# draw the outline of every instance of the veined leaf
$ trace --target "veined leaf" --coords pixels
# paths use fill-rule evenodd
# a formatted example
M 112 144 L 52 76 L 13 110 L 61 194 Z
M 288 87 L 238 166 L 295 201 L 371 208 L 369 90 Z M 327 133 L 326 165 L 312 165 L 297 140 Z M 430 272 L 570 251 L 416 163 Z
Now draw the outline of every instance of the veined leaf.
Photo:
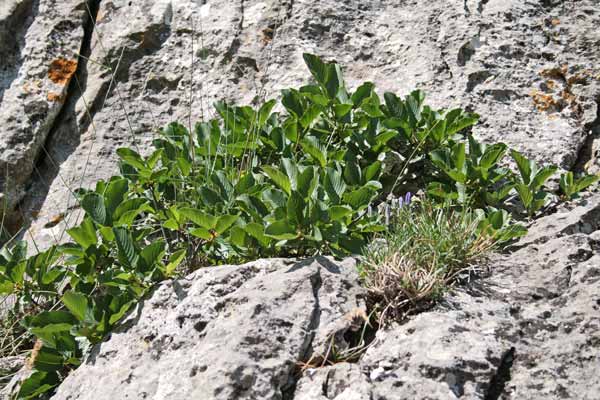
M 169 261 L 165 268 L 165 272 L 167 276 L 171 276 L 179 265 L 183 260 L 185 257 L 186 251 L 187 250 L 183 249 L 177 251 L 170 256 Z
M 332 168 L 327 168 L 326 171 L 324 185 L 325 189 L 333 203 L 338 204 L 342 196 L 346 189 L 346 185 L 343 180 L 342 176 L 340 172 Z
M 325 149 L 319 142 L 317 138 L 310 136 L 303 138 L 300 143 L 302 147 L 321 167 L 325 167 L 327 162 L 327 158 Z
M 135 247 L 134 241 L 128 229 L 120 227 L 113 227 L 113 231 L 115 236 L 115 240 L 119 251 L 121 261 L 130 267 L 134 269 L 137 265 L 139 256 Z
M 163 240 L 159 240 L 153 242 L 147 246 L 143 248 L 140 254 L 145 263 L 148 268 L 158 265 L 162 260 L 165 250 L 165 243 Z
M 546 181 L 546 180 L 556 172 L 557 168 L 556 166 L 548 166 L 539 169 L 532 178 L 530 185 L 534 190 L 539 189 Z
M 513 159 L 516 163 L 520 173 L 523 183 L 527 185 L 530 183 L 532 176 L 532 164 L 529 160 L 516 150 L 511 150 L 511 155 Z
M 288 199 L 287 204 L 287 212 L 288 220 L 295 226 L 300 226 L 304 223 L 304 218 L 303 214 L 305 206 L 305 203 L 302 195 L 295 191 L 292 192 Z
M 321 58 L 315 55 L 307 53 L 303 53 L 303 58 L 311 73 L 317 82 L 321 84 L 325 84 L 327 76 L 327 66 L 321 59 Z
M 340 206 L 334 206 L 330 207 L 327 211 L 331 220 L 335 221 L 339 221 L 343 219 L 347 216 L 353 214 L 353 211 L 351 207 L 344 205 Z
M 343 198 L 344 202 L 348 204 L 355 210 L 360 211 L 366 208 L 370 203 L 375 196 L 377 192 L 370 188 L 365 186 L 348 193 L 344 194 Z
M 107 219 L 107 215 L 105 206 L 104 197 L 97 193 L 92 192 L 85 195 L 81 201 L 81 205 L 85 212 L 96 222 L 101 225 L 105 225 Z
M 279 220 L 267 226 L 265 230 L 265 235 L 274 238 L 278 240 L 286 240 L 295 239 L 298 237 L 298 233 L 294 229 L 287 221 L 283 220 Z
M 244 226 L 244 230 L 252 237 L 256 239 L 262 246 L 267 246 L 271 240 L 265 236 L 265 229 L 263 225 L 253 222 L 252 222 Z
M 120 157 L 122 161 L 135 168 L 139 171 L 143 170 L 147 168 L 141 156 L 136 152 L 128 148 L 120 148 L 116 150 L 118 157 Z
M 378 179 L 381 171 L 382 164 L 381 162 L 377 160 L 365 168 L 363 176 L 364 180 L 367 181 Z
M 504 156 L 508 147 L 502 143 L 497 143 L 486 148 L 484 153 L 479 163 L 482 168 L 489 169 L 495 166 Z
M 364 99 L 369 98 L 374 89 L 374 84 L 371 82 L 366 82 L 359 86 L 356 90 L 354 94 L 352 94 L 351 99 L 355 107 L 359 107 Z
M 198 228 L 190 229 L 189 233 L 194 236 L 203 239 L 207 241 L 211 241 L 215 239 L 215 235 L 212 234 L 210 230 L 202 227 Z
M 291 184 L 290 180 L 284 173 L 277 169 L 269 165 L 265 165 L 261 167 L 264 173 L 281 189 L 289 196 L 291 192 Z
M 111 222 L 113 214 L 118 207 L 124 200 L 129 188 L 127 179 L 117 179 L 115 180 L 111 180 L 108 185 L 104 194 L 106 211 L 107 222 Z
M 86 320 L 86 316 L 88 308 L 88 302 L 86 296 L 80 293 L 72 291 L 68 291 L 62 296 L 61 300 L 67 308 L 78 320 L 82 322 Z
M 313 184 L 314 180 L 318 179 L 318 176 L 315 176 L 315 168 L 312 166 L 307 166 L 299 174 L 297 180 L 297 186 L 296 190 L 305 198 L 309 198 L 312 196 L 315 186 Z
M 197 209 L 187 207 L 185 208 L 179 209 L 180 214 L 184 217 L 191 221 L 195 224 L 200 226 L 206 229 L 215 229 L 217 222 L 217 218 L 202 211 Z
M 273 99 L 264 103 L 260 108 L 258 114 L 258 127 L 261 128 L 265 123 L 269 117 L 274 106 L 277 102 Z
M 73 239 L 78 244 L 85 249 L 92 245 L 97 245 L 97 238 L 96 231 L 92 222 L 90 218 L 84 218 L 84 219 L 79 227 L 72 228 L 66 231 Z
M 215 228 L 216 233 L 221 234 L 225 232 L 239 219 L 239 215 L 223 215 L 218 218 Z

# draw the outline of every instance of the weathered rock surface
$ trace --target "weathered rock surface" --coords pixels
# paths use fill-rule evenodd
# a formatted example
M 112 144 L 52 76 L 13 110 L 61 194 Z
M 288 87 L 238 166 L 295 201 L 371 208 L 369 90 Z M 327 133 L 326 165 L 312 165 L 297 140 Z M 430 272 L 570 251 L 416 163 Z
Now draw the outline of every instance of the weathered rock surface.
M 6 385 L 19 370 L 24 366 L 26 361 L 24 356 L 11 356 L 9 357 L 4 357 L 0 358 L 0 387 Z M 0 392 L 0 397 L 2 396 L 2 392 Z
M 513 253 L 494 256 L 489 264 L 491 275 L 453 293 L 431 311 L 424 312 L 401 324 L 382 329 L 358 362 L 306 369 L 300 374 L 299 365 L 326 353 L 333 334 L 340 349 L 349 344 L 349 313 L 363 305 L 364 292 L 358 283 L 353 260 L 338 263 L 325 258 L 300 262 L 277 260 L 261 260 L 241 266 L 218 267 L 200 270 L 182 280 L 166 282 L 136 310 L 108 340 L 95 348 L 86 362 L 63 382 L 54 399 L 231 399 L 360 400 L 441 399 L 596 399 L 600 390 L 600 194 L 595 194 L 573 209 L 565 209 L 534 222 L 530 234 L 517 244 Z
M 300 55 L 307 50 L 341 62 L 350 87 L 369 79 L 381 89 L 404 94 L 417 87 L 427 91 L 431 104 L 442 107 L 461 106 L 479 113 L 483 118 L 475 131 L 482 139 L 503 141 L 543 161 L 557 163 L 566 168 L 592 167 L 599 133 L 600 61 L 600 11 L 596 0 L 533 1 L 509 0 L 380 1 L 292 0 L 206 0 L 92 0 L 88 1 L 10 0 L 0 13 L 0 36 L 17 30 L 20 46 L 2 49 L 3 88 L 10 82 L 0 106 L 2 118 L 14 118 L 0 144 L 3 173 L 0 190 L 9 201 L 9 211 L 27 194 L 14 214 L 22 217 L 41 248 L 64 238 L 64 229 L 76 223 L 79 213 L 70 192 L 115 172 L 115 149 L 128 144 L 144 151 L 158 128 L 175 119 L 187 124 L 211 113 L 211 103 L 218 98 L 247 103 L 257 98 L 278 96 L 279 89 L 307 82 L 309 76 Z M 71 59 L 80 48 L 85 57 L 78 61 L 76 79 L 67 92 L 66 85 L 54 85 L 47 75 L 55 58 Z M 69 27 L 54 41 L 53 27 Z M 49 92 L 56 93 L 58 101 L 48 101 Z M 26 82 L 33 92 L 22 94 Z M 90 35 L 83 35 L 85 28 L 94 29 Z
M 157 129 L 173 119 L 188 123 L 211 114 L 211 103 L 218 99 L 247 103 L 277 96 L 280 89 L 305 83 L 309 76 L 300 57 L 303 51 L 313 52 L 342 63 L 350 88 L 367 79 L 402 96 L 417 87 L 426 90 L 431 104 L 442 107 L 462 106 L 483 116 L 474 133 L 489 141 L 503 141 L 541 161 L 557 163 L 564 168 L 597 171 L 600 148 L 600 8 L 597 0 L 440 0 L 345 0 L 0 0 L 0 202 L 15 226 L 23 223 L 40 248 L 62 240 L 80 214 L 71 192 L 116 172 L 115 149 L 128 145 L 145 152 Z M 66 380 L 54 398 L 61 399 L 328 399 L 598 399 L 600 385 L 600 197 L 598 193 L 570 211 L 563 210 L 537 221 L 510 254 L 499 255 L 491 261 L 492 275 L 450 295 L 437 308 L 381 332 L 358 363 L 343 363 L 299 372 L 298 364 L 327 351 L 330 334 L 343 338 L 348 326 L 347 313 L 364 304 L 352 262 L 337 263 L 323 259 L 300 263 L 279 260 L 202 270 L 182 280 L 164 283 L 111 338 L 97 347 L 86 363 Z
M 55 123 L 68 94 L 69 84 L 78 66 L 78 57 L 83 41 L 87 2 L 83 0 L 4 0 L 0 6 L 0 124 L 3 130 L 0 140 L 0 200 L 3 209 L 13 210 L 25 194 L 27 185 L 33 177 L 36 162 L 47 138 Z M 18 217 L 18 213 L 10 213 L 11 219 Z
M 96 348 L 89 359 L 61 385 L 54 399 L 114 399 L 118 398 L 141 399 L 275 399 L 290 398 L 293 392 L 298 363 L 305 362 L 314 354 L 324 354 L 331 334 L 343 334 L 349 325 L 344 317 L 354 309 L 363 307 L 361 288 L 356 285 L 356 268 L 352 259 L 338 264 L 324 257 L 313 260 L 294 262 L 283 260 L 261 260 L 240 266 L 228 266 L 201 270 L 181 280 L 166 282 L 125 321 L 122 327 L 112 334 L 110 339 Z

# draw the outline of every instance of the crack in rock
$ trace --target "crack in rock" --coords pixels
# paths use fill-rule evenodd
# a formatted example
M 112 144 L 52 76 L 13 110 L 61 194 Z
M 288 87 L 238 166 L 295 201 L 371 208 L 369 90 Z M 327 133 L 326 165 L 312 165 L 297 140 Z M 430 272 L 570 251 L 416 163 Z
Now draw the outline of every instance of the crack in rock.
M 319 298 L 319 292 L 322 286 L 323 282 L 321 274 L 321 266 L 317 266 L 317 270 L 316 273 L 310 276 L 310 280 L 314 303 L 311 312 L 309 324 L 306 330 L 309 332 L 302 346 L 302 350 L 296 362 L 296 366 L 292 368 L 288 377 L 288 385 L 284 388 L 282 388 L 282 400 L 294 400 L 297 381 L 299 380 L 301 373 L 298 366 L 309 361 L 313 353 L 312 344 L 320 325 L 321 315 L 321 310 Z
M 511 369 L 516 356 L 516 351 L 515 347 L 512 347 L 505 352 L 501 358 L 500 363 L 496 372 L 491 378 L 488 390 L 484 400 L 498 400 L 503 393 L 504 393 L 506 384 L 511 380 Z

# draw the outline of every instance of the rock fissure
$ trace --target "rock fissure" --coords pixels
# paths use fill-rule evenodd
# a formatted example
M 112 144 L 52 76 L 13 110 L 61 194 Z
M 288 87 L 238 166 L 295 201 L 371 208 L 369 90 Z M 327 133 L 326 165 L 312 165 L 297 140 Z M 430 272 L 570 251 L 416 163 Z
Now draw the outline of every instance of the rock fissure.
M 92 39 L 94 31 L 95 23 L 100 5 L 102 0 L 87 0 L 86 7 L 86 15 L 83 27 L 84 33 L 80 49 L 73 73 L 68 77 L 69 85 L 66 93 L 63 98 L 64 103 L 58 115 L 54 121 L 47 136 L 44 147 L 47 149 L 51 146 L 52 141 L 56 139 L 56 132 L 58 127 L 64 122 L 66 110 L 70 104 L 74 104 L 82 96 L 85 89 L 86 73 L 87 63 L 92 51 Z M 47 150 L 40 154 L 36 162 L 36 166 L 40 166 L 48 155 Z
M 61 85 L 68 85 L 65 94 L 56 99 L 62 104 L 48 131 L 44 143 L 41 147 L 41 151 L 37 153 L 33 168 L 36 174 L 29 177 L 28 187 L 39 179 L 49 191 L 49 185 L 59 173 L 60 160 L 54 158 L 51 151 L 53 142 L 57 139 L 59 128 L 69 116 L 70 110 L 82 95 L 86 84 L 86 71 L 88 60 L 92 51 L 92 38 L 101 0 L 87 0 L 84 6 L 86 15 L 83 21 L 83 36 L 76 59 L 60 58 L 53 61 L 48 74 L 50 79 Z M 26 228 L 29 224 L 28 217 L 21 206 L 29 200 L 29 187 L 24 196 L 15 207 L 18 212 L 20 223 Z M 58 212 L 53 218 L 62 221 L 69 212 L 73 210 L 74 206 L 67 204 L 62 212 Z M 58 224 L 50 220 L 50 229 Z M 53 77 L 53 70 L 56 71 Z
M 589 125 L 584 126 L 584 130 L 587 134 L 584 139 L 571 169 L 574 172 L 579 173 L 600 172 L 600 165 L 596 165 L 600 159 L 600 95 L 598 95 L 595 102 L 596 108 L 596 117 Z
M 498 400 L 505 391 L 506 384 L 511 380 L 511 369 L 516 356 L 516 351 L 515 347 L 512 347 L 504 353 L 500 359 L 500 363 L 495 373 L 492 377 L 490 381 L 488 390 L 484 400 Z
M 286 386 L 282 388 L 282 400 L 294 400 L 295 396 L 296 386 L 304 368 L 310 362 L 313 355 L 313 342 L 319 328 L 321 319 L 321 309 L 319 297 L 319 292 L 322 286 L 323 282 L 321 274 L 321 266 L 318 266 L 316 273 L 310 276 L 310 281 L 313 298 L 313 306 L 310 315 L 309 324 L 305 329 L 306 335 L 298 358 L 290 368 Z
M 484 8 L 489 1 L 490 0 L 479 0 L 478 3 L 477 10 L 479 14 L 482 14 L 484 10 Z

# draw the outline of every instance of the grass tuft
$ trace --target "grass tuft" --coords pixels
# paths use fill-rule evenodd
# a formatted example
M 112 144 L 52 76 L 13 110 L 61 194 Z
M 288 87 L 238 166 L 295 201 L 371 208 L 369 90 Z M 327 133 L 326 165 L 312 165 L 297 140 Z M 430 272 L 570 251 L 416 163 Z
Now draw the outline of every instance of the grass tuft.
M 381 325 L 390 318 L 401 319 L 407 315 L 429 306 L 434 302 L 456 282 L 458 277 L 473 269 L 476 262 L 484 258 L 495 247 L 495 241 L 491 236 L 479 230 L 477 217 L 472 211 L 464 209 L 460 210 L 446 205 L 438 206 L 426 198 L 397 209 L 392 217 L 389 232 L 373 242 L 364 252 L 364 258 L 359 268 L 364 285 L 369 290 L 374 307 L 379 310 L 379 321 Z

